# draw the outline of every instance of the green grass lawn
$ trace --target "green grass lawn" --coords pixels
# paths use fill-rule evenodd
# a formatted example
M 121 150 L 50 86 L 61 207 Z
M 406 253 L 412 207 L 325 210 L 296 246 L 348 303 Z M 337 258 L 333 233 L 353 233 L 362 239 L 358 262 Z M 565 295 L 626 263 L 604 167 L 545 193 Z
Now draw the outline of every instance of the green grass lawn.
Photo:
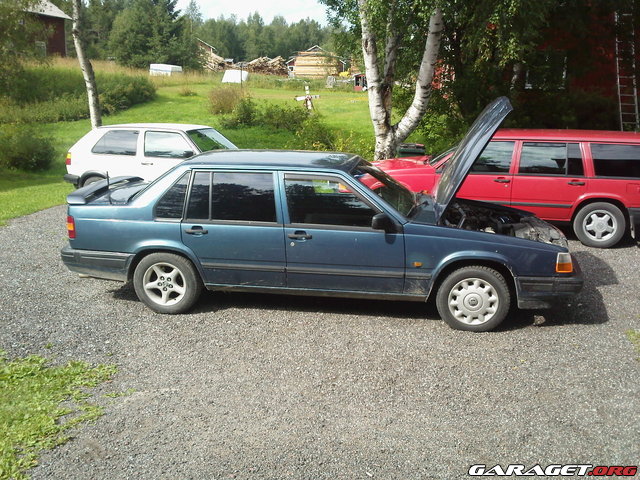
M 0 480 L 27 478 L 24 472 L 35 465 L 38 452 L 45 448 L 51 448 L 66 441 L 65 431 L 81 422 L 94 419 L 102 414 L 101 408 L 86 402 L 88 395 L 85 390 L 109 379 L 115 372 L 115 367 L 111 366 L 92 367 L 82 362 L 71 362 L 63 366 L 49 366 L 44 358 L 33 356 L 22 359 L 8 360 L 4 357 L 4 353 L 0 350 Z

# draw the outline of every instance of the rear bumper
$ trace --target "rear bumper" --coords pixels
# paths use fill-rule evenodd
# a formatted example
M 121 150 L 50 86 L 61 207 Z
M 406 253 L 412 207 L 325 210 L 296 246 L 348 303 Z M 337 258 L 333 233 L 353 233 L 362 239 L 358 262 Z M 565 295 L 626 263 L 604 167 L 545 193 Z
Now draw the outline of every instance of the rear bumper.
M 571 276 L 545 277 L 515 277 L 515 283 L 517 292 L 518 304 L 518 308 L 526 309 L 550 308 L 554 302 L 565 301 L 577 295 L 582 289 L 584 282 L 583 276 L 579 265 L 574 257 L 573 261 L 574 271 Z
M 632 237 L 636 239 L 640 239 L 640 208 L 628 208 L 630 223 L 630 229 Z
M 134 255 L 125 253 L 84 250 L 79 250 L 68 247 L 64 247 L 61 252 L 61 257 L 64 264 L 70 271 L 98 278 L 126 282 L 128 270 Z
M 66 174 L 63 177 L 64 181 L 68 182 L 72 184 L 77 187 L 79 183 L 80 178 L 78 175 Z

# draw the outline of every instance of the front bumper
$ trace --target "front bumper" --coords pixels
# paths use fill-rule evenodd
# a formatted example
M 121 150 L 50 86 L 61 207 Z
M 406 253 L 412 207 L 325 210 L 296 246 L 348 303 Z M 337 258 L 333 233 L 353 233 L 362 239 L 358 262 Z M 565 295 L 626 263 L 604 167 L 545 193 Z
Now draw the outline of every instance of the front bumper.
M 527 309 L 550 308 L 554 302 L 565 301 L 573 297 L 579 293 L 583 287 L 584 281 L 581 269 L 575 258 L 573 258 L 573 262 L 574 272 L 570 275 L 565 276 L 545 277 L 530 277 L 526 276 L 516 277 L 515 282 L 519 309 Z
M 63 262 L 70 271 L 98 278 L 126 282 L 128 278 L 128 270 L 134 255 L 125 253 L 84 250 L 78 250 L 70 247 L 66 247 L 61 250 L 61 257 Z

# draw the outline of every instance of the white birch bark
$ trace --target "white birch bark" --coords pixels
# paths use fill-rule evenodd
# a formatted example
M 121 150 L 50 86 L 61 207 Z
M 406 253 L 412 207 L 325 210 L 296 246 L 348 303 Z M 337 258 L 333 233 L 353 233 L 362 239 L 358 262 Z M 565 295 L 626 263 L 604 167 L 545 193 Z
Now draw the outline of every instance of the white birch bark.
M 435 72 L 443 25 L 441 8 L 436 8 L 430 19 L 430 23 L 424 51 L 416 82 L 416 91 L 411 105 L 398 124 L 393 125 L 391 120 L 392 110 L 392 97 L 395 75 L 398 48 L 400 41 L 400 36 L 393 26 L 394 2 L 390 5 L 385 51 L 384 74 L 380 70 L 376 35 L 368 18 L 369 0 L 358 0 L 358 4 L 362 33 L 362 47 L 368 87 L 369 108 L 375 135 L 375 149 L 374 160 L 393 157 L 398 144 L 405 140 L 417 126 L 425 113 L 431 93 L 431 84 Z
M 80 10 L 81 8 L 81 0 L 72 0 L 73 15 L 72 16 L 72 35 L 77 56 L 83 75 L 86 87 L 91 122 L 92 128 L 96 128 L 102 125 L 98 93 L 94 71 L 91 63 L 86 55 L 85 42 L 82 35 L 83 29 Z

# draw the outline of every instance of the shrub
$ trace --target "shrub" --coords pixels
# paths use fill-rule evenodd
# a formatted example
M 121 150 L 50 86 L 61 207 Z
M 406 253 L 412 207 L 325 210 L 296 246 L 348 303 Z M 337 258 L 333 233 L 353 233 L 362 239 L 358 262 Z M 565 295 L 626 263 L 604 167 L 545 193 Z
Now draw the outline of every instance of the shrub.
M 309 150 L 334 150 L 334 146 L 338 136 L 325 124 L 321 121 L 321 117 L 316 114 L 308 118 L 295 133 L 294 137 L 295 139 L 292 143 L 288 145 L 288 148 L 299 148 Z
M 48 169 L 53 161 L 55 155 L 55 151 L 52 139 L 39 136 L 35 128 L 30 126 L 17 126 L 13 125 L 4 127 L 0 132 L 0 166 L 7 168 L 28 171 L 39 171 Z
M 146 77 L 136 76 L 114 75 L 105 75 L 97 79 L 100 101 L 103 113 L 110 114 L 120 110 L 126 109 L 134 105 L 146 102 L 155 98 L 156 91 L 155 87 Z
M 300 129 L 309 116 L 309 110 L 301 106 L 291 106 L 268 103 L 263 110 L 261 117 L 261 122 L 276 129 L 285 129 L 294 132 Z
M 243 91 L 238 88 L 231 86 L 224 87 L 213 89 L 209 94 L 209 111 L 214 114 L 227 114 L 232 113 L 241 100 L 243 99 L 244 95 Z
M 237 128 L 241 126 L 254 126 L 259 116 L 257 106 L 253 100 L 249 97 L 243 97 L 238 103 L 230 116 L 226 117 L 221 120 L 222 125 L 227 128 Z

